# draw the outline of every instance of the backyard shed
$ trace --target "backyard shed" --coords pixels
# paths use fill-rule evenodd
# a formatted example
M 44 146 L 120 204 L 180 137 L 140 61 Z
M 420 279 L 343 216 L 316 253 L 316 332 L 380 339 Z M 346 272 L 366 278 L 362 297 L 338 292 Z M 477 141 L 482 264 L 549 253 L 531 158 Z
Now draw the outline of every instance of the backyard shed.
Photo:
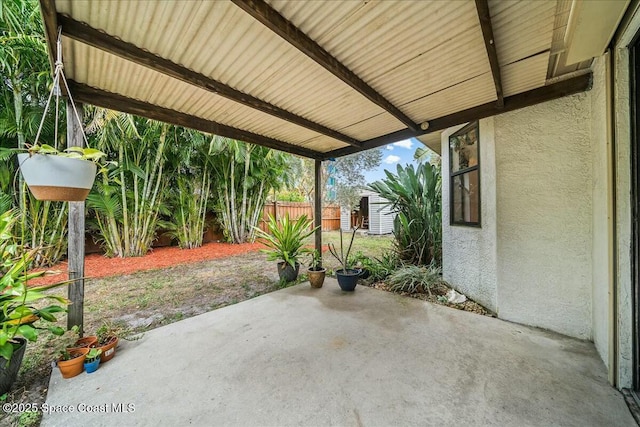
M 341 216 L 340 225 L 343 230 L 350 230 L 358 223 L 362 222 L 362 229 L 367 230 L 369 234 L 380 235 L 391 234 L 393 231 L 393 223 L 396 215 L 392 211 L 390 206 L 383 204 L 388 201 L 376 193 L 371 191 L 362 191 L 359 206 L 354 210 L 350 210 L 346 207 L 341 208 Z

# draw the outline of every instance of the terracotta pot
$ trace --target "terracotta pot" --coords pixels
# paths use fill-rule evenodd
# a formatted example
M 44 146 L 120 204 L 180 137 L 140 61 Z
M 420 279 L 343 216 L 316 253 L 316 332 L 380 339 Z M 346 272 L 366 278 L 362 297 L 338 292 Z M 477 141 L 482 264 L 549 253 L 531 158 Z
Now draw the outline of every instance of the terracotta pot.
M 64 201 L 84 201 L 91 190 L 96 174 L 97 168 L 96 164 L 90 161 L 55 155 L 49 155 L 24 153 L 18 154 L 19 166 L 23 176 L 31 192 L 37 200 Z
M 114 336 L 105 344 L 101 346 L 99 343 L 93 344 L 94 348 L 98 348 L 102 350 L 100 358 L 100 363 L 104 363 L 112 359 L 115 355 L 116 347 L 119 341 L 118 337 Z
M 316 270 L 309 268 L 307 271 L 309 281 L 312 288 L 321 288 L 325 279 L 326 273 L 326 268 L 320 268 Z
M 71 352 L 73 350 L 77 350 L 85 348 L 91 348 L 96 342 L 97 344 L 97 336 L 87 336 L 78 340 L 73 347 L 68 348 L 67 351 Z
M 59 369 L 62 375 L 65 379 L 71 378 L 76 376 L 83 372 L 84 367 L 85 355 L 89 352 L 89 348 L 80 348 L 82 349 L 68 351 L 74 358 L 69 360 L 65 360 L 59 359 L 57 363 Z

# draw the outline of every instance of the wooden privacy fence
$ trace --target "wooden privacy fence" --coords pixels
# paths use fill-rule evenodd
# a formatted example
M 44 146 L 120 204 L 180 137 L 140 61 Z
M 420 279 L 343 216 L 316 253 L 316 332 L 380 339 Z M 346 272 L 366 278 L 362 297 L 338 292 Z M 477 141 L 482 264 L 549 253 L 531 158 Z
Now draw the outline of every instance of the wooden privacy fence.
M 296 219 L 305 214 L 310 218 L 313 218 L 313 208 L 311 204 L 307 202 L 274 202 L 265 204 L 262 218 L 259 223 L 259 227 L 264 231 L 267 231 L 268 214 L 274 216 L 278 219 L 284 217 L 288 212 L 290 219 Z M 324 206 L 322 214 L 322 231 L 327 231 L 338 230 L 340 227 L 340 206 Z

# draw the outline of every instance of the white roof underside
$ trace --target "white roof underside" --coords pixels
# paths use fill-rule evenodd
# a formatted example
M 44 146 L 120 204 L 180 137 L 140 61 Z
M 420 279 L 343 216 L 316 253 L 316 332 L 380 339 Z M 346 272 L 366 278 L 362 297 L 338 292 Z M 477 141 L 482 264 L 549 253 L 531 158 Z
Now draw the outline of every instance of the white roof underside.
M 342 81 L 233 3 L 225 1 L 191 1 L 55 0 L 56 11 L 175 63 L 302 117 L 361 141 L 365 141 L 405 129 L 406 125 Z M 266 2 L 417 124 L 497 100 L 496 91 L 475 1 L 299 1 L 270 0 Z M 62 44 L 67 78 L 92 87 L 250 132 L 322 153 L 346 147 L 347 143 L 273 116 L 99 49 L 65 37 Z M 489 0 L 489 7 L 505 97 L 543 86 L 560 71 L 569 73 L 589 66 L 589 62 L 563 68 L 556 65 L 558 52 L 562 52 L 572 1 L 517 1 Z

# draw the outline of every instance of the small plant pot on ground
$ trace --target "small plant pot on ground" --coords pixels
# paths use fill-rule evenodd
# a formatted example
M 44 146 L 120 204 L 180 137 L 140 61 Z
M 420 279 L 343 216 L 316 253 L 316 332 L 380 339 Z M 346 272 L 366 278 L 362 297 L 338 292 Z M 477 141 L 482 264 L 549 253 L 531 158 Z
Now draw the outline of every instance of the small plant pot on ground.
M 76 342 L 73 347 L 68 348 L 67 351 L 79 350 L 80 349 L 93 347 L 97 342 L 98 341 L 97 336 L 87 336 L 82 338 L 77 341 Z
M 19 166 L 26 183 L 34 197 L 39 200 L 60 201 L 84 201 L 92 188 L 96 175 L 97 167 L 95 163 L 91 161 L 54 155 L 22 153 L 18 154 Z
M 292 282 L 296 280 L 298 276 L 300 264 L 296 263 L 295 269 L 290 264 L 283 262 L 278 262 L 277 267 L 280 280 L 283 280 L 287 282 Z
M 58 360 L 57 365 L 64 379 L 68 379 L 76 376 L 83 372 L 84 367 L 85 355 L 89 352 L 89 348 L 83 348 L 78 350 L 68 351 L 70 359 L 64 360 L 61 358 Z
M 95 360 L 90 362 L 85 362 L 84 365 L 84 369 L 87 374 L 93 373 L 94 372 L 98 369 L 100 362 L 100 357 Z
M 119 341 L 118 337 L 114 336 L 110 336 L 105 339 L 102 343 L 97 343 L 93 346 L 101 350 L 100 361 L 101 363 L 105 363 L 110 360 L 115 356 L 116 348 Z
M 15 338 L 16 343 L 9 363 L 7 365 L 7 359 L 0 357 L 0 395 L 7 393 L 11 388 L 17 377 L 26 348 L 27 341 L 22 338 Z
M 356 269 L 348 269 L 346 270 L 340 269 L 336 271 L 337 280 L 340 287 L 343 291 L 352 292 L 355 290 L 361 271 Z
M 312 288 L 321 288 L 325 279 L 326 273 L 326 268 L 318 267 L 312 267 L 307 270 L 308 279 Z

